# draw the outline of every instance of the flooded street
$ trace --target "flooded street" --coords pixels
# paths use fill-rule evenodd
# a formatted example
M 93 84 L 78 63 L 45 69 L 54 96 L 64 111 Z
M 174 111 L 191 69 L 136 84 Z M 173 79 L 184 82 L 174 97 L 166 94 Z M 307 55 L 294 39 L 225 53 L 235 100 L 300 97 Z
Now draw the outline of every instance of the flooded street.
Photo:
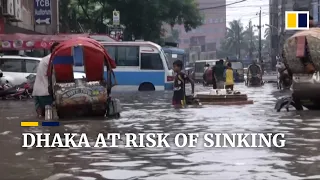
M 120 119 L 102 120 L 65 121 L 58 127 L 20 127 L 20 121 L 33 120 L 35 116 L 33 101 L 0 101 L 0 168 L 1 180 L 99 180 L 110 179 L 115 180 L 132 179 L 147 180 L 178 180 L 253 179 L 257 180 L 264 179 L 286 179 L 290 180 L 301 179 L 320 179 L 320 135 L 319 131 L 320 123 L 320 112 L 307 111 L 298 113 L 294 111 L 277 113 L 274 109 L 276 98 L 285 94 L 278 93 L 274 84 L 266 84 L 261 88 L 248 88 L 241 84 L 235 87 L 243 93 L 247 93 L 250 99 L 254 100 L 254 105 L 232 106 L 205 106 L 201 108 L 193 108 L 176 110 L 171 107 L 172 92 L 147 92 L 117 93 L 113 96 L 120 98 L 124 109 Z M 22 132 L 40 132 L 61 133 L 66 132 L 87 133 L 88 137 L 94 141 L 99 133 L 125 133 L 129 132 L 136 133 L 142 132 L 147 133 L 163 132 L 172 134 L 183 133 L 247 133 L 254 132 L 269 133 L 285 133 L 286 146 L 281 148 L 206 148 L 201 146 L 194 148 L 178 148 L 173 145 L 169 148 L 126 148 L 122 146 L 115 148 L 22 148 Z M 197 86 L 196 91 L 204 90 L 203 86 Z

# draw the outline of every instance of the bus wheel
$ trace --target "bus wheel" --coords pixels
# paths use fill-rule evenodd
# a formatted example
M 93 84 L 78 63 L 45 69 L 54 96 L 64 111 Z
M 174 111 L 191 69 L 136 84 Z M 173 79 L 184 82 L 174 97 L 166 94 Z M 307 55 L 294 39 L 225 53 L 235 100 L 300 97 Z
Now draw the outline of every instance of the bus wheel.
M 140 85 L 138 89 L 140 91 L 155 91 L 155 88 L 153 84 L 151 83 L 146 82 L 141 84 Z

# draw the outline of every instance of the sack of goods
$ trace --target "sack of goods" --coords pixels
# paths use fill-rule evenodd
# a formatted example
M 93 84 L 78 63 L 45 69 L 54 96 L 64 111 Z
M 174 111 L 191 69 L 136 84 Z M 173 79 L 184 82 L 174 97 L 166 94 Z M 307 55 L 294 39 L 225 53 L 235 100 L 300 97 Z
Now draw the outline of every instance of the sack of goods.
M 284 63 L 288 66 L 292 73 L 299 74 L 311 74 L 315 72 L 320 70 L 320 28 L 311 28 L 308 30 L 299 31 L 285 41 L 283 52 L 283 59 Z

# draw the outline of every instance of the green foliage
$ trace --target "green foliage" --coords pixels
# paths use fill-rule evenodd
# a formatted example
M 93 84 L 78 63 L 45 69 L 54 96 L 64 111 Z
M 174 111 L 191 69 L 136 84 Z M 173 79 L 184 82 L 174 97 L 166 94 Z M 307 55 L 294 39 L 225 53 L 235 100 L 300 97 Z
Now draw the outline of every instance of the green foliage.
M 160 40 L 162 27 L 163 23 L 167 23 L 172 26 L 176 24 L 183 24 L 187 32 L 188 31 L 201 25 L 202 17 L 198 9 L 195 0 L 64 0 L 60 2 L 60 16 L 62 28 L 61 29 L 67 32 L 78 31 L 82 29 L 86 31 L 90 31 L 96 33 L 106 33 L 107 26 L 106 25 L 106 19 L 112 20 L 112 11 L 116 10 L 120 11 L 120 23 L 125 26 L 124 38 L 131 39 L 133 35 L 137 39 L 142 39 L 156 41 Z
M 175 29 L 172 29 L 171 33 L 171 37 L 170 35 L 169 37 L 165 38 L 165 42 L 173 42 L 178 43 L 179 39 L 179 31 Z

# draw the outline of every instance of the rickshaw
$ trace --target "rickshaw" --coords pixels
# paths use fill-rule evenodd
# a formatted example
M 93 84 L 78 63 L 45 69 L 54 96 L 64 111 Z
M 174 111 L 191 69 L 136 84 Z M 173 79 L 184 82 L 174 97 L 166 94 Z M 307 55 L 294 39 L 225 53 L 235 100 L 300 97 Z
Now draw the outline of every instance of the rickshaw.
M 247 74 L 246 85 L 249 86 L 254 86 L 256 87 L 261 86 L 263 85 L 262 76 L 262 70 L 260 66 L 258 65 L 252 64 L 250 65 L 249 65 Z M 257 67 L 258 68 L 254 70 L 251 68 L 255 68 L 253 67 Z M 255 71 L 257 72 L 252 72 Z
M 72 116 L 72 117 L 87 116 L 114 116 L 119 117 L 121 109 L 119 100 L 111 98 L 111 89 L 116 83 L 115 75 L 114 75 L 113 70 L 116 66 L 114 61 L 110 57 L 102 45 L 98 42 L 92 39 L 82 37 L 68 40 L 63 42 L 53 50 L 49 63 L 47 73 L 49 80 L 49 90 L 53 97 L 54 97 L 56 114 L 61 119 Z M 84 72 L 82 77 L 75 77 L 74 72 L 82 68 Z M 107 71 L 107 75 L 104 79 L 104 71 L 105 67 Z

